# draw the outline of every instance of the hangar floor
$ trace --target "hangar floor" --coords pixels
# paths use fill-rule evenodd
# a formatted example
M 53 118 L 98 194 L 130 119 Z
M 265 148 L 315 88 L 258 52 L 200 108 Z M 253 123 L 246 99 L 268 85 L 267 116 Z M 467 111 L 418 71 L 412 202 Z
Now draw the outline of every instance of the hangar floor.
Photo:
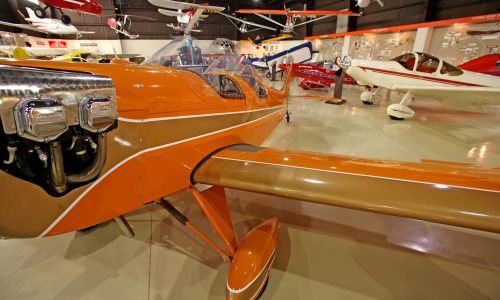
M 261 299 L 500 299 L 500 235 L 462 229 L 414 220 L 312 204 L 275 197 L 227 189 L 236 229 L 241 240 L 250 227 L 271 216 L 278 216 L 281 222 L 277 256 L 268 286 Z M 122 236 L 115 223 L 107 223 L 88 233 L 72 233 L 49 238 L 25 240 L 6 240 L 0 242 L 0 299 L 223 299 L 228 266 L 213 251 L 176 223 L 159 206 L 147 206 L 126 216 L 137 233 L 132 239 Z M 422 158 L 475 163 L 500 166 L 500 111 L 491 109 L 489 114 L 470 113 L 442 108 L 438 103 L 418 101 L 413 104 L 417 117 L 400 122 L 389 120 L 385 112 L 388 103 L 397 101 L 397 95 L 372 106 L 364 106 L 359 100 L 360 88 L 351 87 L 344 94 L 348 102 L 342 106 L 328 105 L 319 100 L 294 99 L 291 105 L 292 121 L 288 124 L 283 122 L 264 144 L 276 148 L 311 151 L 386 159 L 416 161 Z M 203 229 L 213 240 L 217 239 L 189 194 L 172 196 L 171 202 L 188 215 L 193 223 Z

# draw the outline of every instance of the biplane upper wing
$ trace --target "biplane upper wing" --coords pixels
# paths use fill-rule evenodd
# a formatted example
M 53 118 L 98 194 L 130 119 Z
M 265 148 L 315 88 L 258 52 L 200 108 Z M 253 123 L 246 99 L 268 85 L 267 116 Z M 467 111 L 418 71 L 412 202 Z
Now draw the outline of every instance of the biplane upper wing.
M 201 162 L 192 174 L 192 183 L 200 183 L 280 196 L 318 203 L 423 220 L 440 223 L 496 232 L 500 232 L 500 168 L 483 168 L 467 164 L 435 162 L 409 163 L 370 160 L 347 157 L 285 151 L 242 145 L 237 145 L 217 152 Z
M 251 14 L 255 14 L 278 15 L 294 15 L 298 16 L 302 15 L 316 17 L 314 16 L 335 15 L 340 15 L 359 16 L 359 14 L 350 11 L 320 10 L 297 10 L 299 11 L 291 10 L 276 10 L 254 9 L 239 9 L 236 13 Z
M 178 10 L 179 9 L 184 10 L 188 10 L 203 9 L 207 12 L 210 13 L 214 13 L 222 11 L 226 8 L 223 7 L 213 6 L 198 4 L 182 2 L 169 0 L 148 0 L 151 4 L 156 6 L 165 8 Z

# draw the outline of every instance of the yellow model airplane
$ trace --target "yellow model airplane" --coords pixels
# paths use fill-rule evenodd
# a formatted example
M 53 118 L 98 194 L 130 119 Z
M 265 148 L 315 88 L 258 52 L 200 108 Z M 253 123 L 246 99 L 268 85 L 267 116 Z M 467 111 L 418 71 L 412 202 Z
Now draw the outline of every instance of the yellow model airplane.
M 99 56 L 89 51 L 75 51 L 61 56 L 59 56 L 53 59 L 54 61 L 73 62 L 89 62 L 104 63 L 108 63 L 111 61 L 110 60 Z

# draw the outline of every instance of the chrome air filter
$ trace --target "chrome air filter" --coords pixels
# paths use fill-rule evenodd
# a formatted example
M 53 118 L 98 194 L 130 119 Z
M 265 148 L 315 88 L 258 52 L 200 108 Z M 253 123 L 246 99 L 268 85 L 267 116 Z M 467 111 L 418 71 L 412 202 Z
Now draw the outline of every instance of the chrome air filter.
M 17 131 L 19 136 L 39 142 L 45 142 L 53 140 L 58 137 L 68 129 L 65 107 L 55 98 L 25 98 L 18 102 L 14 109 L 14 114 Z

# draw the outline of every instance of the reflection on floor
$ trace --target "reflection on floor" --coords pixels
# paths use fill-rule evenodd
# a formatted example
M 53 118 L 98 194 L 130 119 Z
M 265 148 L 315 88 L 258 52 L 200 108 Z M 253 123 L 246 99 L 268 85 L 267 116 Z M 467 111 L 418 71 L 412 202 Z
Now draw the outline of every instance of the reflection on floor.
M 281 222 L 277 257 L 266 292 L 261 299 L 500 299 L 500 235 L 461 229 L 413 220 L 295 201 L 287 199 L 231 190 L 227 190 L 237 233 L 240 240 L 248 230 L 265 218 L 277 215 Z M 126 216 L 137 233 L 132 239 L 122 236 L 115 223 L 107 223 L 88 233 L 74 233 L 43 239 L 1 241 L 0 299 L 223 299 L 228 265 L 222 262 L 219 256 L 189 232 L 177 224 L 158 206 L 150 205 Z M 349 101 L 342 106 L 328 105 L 319 100 L 294 99 L 291 105 L 292 122 L 283 122 L 265 143 L 268 147 L 408 161 L 433 159 L 496 165 L 500 165 L 500 112 L 491 107 L 488 115 L 444 109 L 436 102 L 418 101 L 412 106 L 416 112 L 416 118 L 400 122 L 389 120 L 385 112 L 388 103 L 398 101 L 398 95 L 381 94 L 389 99 L 367 107 L 359 101 L 360 87 L 346 88 L 345 97 Z M 171 197 L 171 202 L 183 212 L 214 241 L 218 240 L 190 195 L 184 193 Z

